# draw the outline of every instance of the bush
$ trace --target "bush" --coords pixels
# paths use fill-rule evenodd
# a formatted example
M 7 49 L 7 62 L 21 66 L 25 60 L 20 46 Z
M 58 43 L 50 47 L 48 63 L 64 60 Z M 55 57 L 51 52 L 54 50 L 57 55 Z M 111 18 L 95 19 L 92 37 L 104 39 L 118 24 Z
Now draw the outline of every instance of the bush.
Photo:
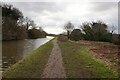
M 24 39 L 28 38 L 28 34 L 26 28 L 24 27 L 19 27 L 17 31 L 17 39 Z
M 120 45 L 120 34 L 113 34 L 112 37 L 112 43 L 119 45 Z
M 85 40 L 88 40 L 99 41 L 112 42 L 112 33 L 111 33 L 107 30 L 108 26 L 108 25 L 100 21 L 96 22 L 88 23 L 84 23 L 82 26 L 82 30 L 84 33 L 83 37 L 84 37 Z
M 63 35 L 65 34 L 61 34 L 58 36 L 58 40 L 61 41 L 67 41 L 68 40 L 67 36 Z
M 71 32 L 70 39 L 76 41 L 77 41 L 82 39 L 82 34 L 80 29 L 75 29 Z
M 28 30 L 28 37 L 32 39 L 41 38 L 46 37 L 46 33 L 43 31 L 33 28 L 33 29 Z

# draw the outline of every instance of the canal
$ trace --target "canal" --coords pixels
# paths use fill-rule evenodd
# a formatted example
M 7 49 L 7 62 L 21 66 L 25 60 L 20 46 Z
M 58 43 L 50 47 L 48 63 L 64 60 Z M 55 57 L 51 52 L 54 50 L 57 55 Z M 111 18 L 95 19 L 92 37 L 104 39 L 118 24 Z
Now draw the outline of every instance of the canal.
M 2 65 L 0 65 L 1 67 L 1 71 L 3 71 L 8 68 L 12 65 L 16 63 L 17 62 L 22 59 L 31 52 L 36 49 L 42 45 L 46 43 L 52 39 L 53 39 L 53 37 L 47 36 L 46 38 L 32 39 L 19 40 L 15 41 L 3 41 L 2 44 L 2 60 L 0 58 L 0 62 L 1 60 L 2 62 Z

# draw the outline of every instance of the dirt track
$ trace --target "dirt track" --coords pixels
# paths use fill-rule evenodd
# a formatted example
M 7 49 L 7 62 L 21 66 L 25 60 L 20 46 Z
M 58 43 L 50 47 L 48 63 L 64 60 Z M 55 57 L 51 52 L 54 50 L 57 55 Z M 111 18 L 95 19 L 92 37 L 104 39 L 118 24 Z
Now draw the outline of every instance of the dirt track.
M 59 47 L 56 39 L 54 39 L 53 42 L 54 46 L 50 55 L 48 62 L 44 71 L 41 77 L 44 78 L 66 78 L 66 75 L 64 70 L 62 58 L 61 53 L 61 51 Z

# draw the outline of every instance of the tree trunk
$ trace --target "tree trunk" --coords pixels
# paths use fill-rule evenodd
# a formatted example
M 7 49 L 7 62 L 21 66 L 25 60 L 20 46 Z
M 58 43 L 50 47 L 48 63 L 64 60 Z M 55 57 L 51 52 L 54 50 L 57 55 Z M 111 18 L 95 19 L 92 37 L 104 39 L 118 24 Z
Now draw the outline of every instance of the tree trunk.
M 67 36 L 69 40 L 70 38 L 70 31 L 67 31 Z

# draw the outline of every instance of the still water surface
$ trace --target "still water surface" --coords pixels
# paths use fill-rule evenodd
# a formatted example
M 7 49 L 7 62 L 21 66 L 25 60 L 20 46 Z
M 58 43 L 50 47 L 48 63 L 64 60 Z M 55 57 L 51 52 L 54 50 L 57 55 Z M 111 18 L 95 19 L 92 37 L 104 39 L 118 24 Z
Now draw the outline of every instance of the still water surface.
M 47 36 L 47 38 L 32 39 L 28 39 L 15 41 L 4 41 L 2 44 L 2 60 L 1 59 L 0 61 L 2 61 L 2 65 L 3 66 L 1 66 L 3 71 L 9 67 L 10 66 L 14 64 L 25 57 L 27 55 L 34 50 L 40 46 L 44 44 L 52 39 L 53 39 L 53 37 Z

